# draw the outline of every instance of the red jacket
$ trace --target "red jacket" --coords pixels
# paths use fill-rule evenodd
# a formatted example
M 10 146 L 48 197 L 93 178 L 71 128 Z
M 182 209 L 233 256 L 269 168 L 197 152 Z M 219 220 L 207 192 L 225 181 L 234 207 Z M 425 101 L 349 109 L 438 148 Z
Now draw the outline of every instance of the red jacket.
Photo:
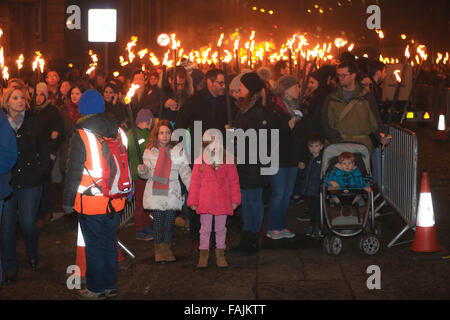
M 216 171 L 211 165 L 205 165 L 203 172 L 200 172 L 201 164 L 194 164 L 189 190 L 188 203 L 188 207 L 197 206 L 197 214 L 229 215 L 233 215 L 233 211 L 232 204 L 241 205 L 241 195 L 238 175 L 236 166 L 232 164 L 221 165 Z

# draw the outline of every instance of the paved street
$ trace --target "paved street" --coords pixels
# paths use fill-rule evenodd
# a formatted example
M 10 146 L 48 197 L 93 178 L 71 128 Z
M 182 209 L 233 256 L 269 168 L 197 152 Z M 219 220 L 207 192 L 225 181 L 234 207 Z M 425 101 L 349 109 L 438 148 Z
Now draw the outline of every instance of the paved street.
M 343 240 L 344 248 L 340 256 L 330 256 L 323 252 L 321 243 L 302 235 L 307 231 L 308 223 L 296 221 L 296 216 L 303 210 L 304 205 L 291 206 L 288 217 L 288 227 L 298 235 L 294 239 L 272 240 L 261 236 L 261 251 L 257 256 L 245 257 L 228 253 L 229 269 L 219 270 L 215 265 L 214 254 L 210 258 L 210 267 L 205 270 L 196 270 L 197 256 L 193 253 L 190 238 L 180 227 L 175 230 L 173 248 L 178 262 L 156 266 L 153 259 L 153 242 L 140 242 L 134 239 L 134 227 L 130 226 L 120 232 L 119 239 L 137 256 L 135 266 L 129 270 L 120 272 L 118 276 L 119 299 L 180 300 L 281 300 L 326 299 L 450 299 L 450 261 L 449 257 L 450 240 L 449 225 L 450 192 L 448 188 L 450 151 L 449 145 L 427 139 L 434 133 L 433 129 L 413 127 L 419 134 L 419 170 L 429 170 L 438 237 L 443 250 L 437 254 L 416 254 L 409 250 L 411 243 L 389 248 L 385 246 L 405 227 L 399 214 L 382 215 L 378 220 L 382 228 L 383 248 L 378 255 L 369 258 L 359 250 L 359 237 Z M 0 299 L 75 299 L 75 292 L 67 289 L 61 282 L 66 268 L 75 262 L 76 229 L 67 230 L 67 226 L 61 218 L 42 229 L 39 245 L 40 264 L 37 272 L 32 272 L 26 262 L 23 239 L 18 240 L 19 262 L 19 282 L 10 286 L 4 286 L 0 291 Z M 370 265 L 379 266 L 381 273 L 381 289 L 369 290 L 366 283 L 371 274 L 365 272 Z M 229 231 L 228 246 L 236 245 L 238 240 L 236 224 Z M 413 240 L 414 233 L 409 230 L 400 240 Z M 389 212 L 390 208 L 384 208 L 383 212 Z

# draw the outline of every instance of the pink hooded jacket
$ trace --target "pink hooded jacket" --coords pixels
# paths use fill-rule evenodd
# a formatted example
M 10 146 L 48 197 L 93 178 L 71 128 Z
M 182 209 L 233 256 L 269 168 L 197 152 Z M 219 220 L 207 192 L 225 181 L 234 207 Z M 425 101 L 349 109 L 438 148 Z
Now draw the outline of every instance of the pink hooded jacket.
M 189 190 L 188 203 L 188 207 L 197 206 L 197 214 L 228 215 L 233 215 L 233 211 L 232 204 L 241 205 L 241 195 L 238 175 L 236 166 L 232 164 L 221 165 L 216 171 L 211 165 L 205 165 L 203 172 L 199 172 L 202 164 L 194 164 Z

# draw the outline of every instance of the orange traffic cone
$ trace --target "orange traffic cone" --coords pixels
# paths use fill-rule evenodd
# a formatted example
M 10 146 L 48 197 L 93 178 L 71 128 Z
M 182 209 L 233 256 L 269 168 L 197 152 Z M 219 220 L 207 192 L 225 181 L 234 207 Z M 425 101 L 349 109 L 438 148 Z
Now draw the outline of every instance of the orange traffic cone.
M 85 277 L 86 271 L 86 261 L 85 248 L 85 244 L 83 236 L 81 230 L 80 224 L 78 221 L 78 230 L 77 243 L 76 264 L 80 269 L 80 277 Z
M 447 141 L 448 139 L 448 137 L 446 133 L 445 116 L 442 112 L 441 112 L 439 116 L 438 127 L 434 137 L 435 140 L 443 141 Z
M 427 172 L 423 172 L 422 175 L 421 188 L 416 225 L 416 230 L 413 244 L 410 250 L 417 252 L 436 252 L 441 250 L 437 239 L 436 232 L 434 214 L 431 195 L 429 177 Z

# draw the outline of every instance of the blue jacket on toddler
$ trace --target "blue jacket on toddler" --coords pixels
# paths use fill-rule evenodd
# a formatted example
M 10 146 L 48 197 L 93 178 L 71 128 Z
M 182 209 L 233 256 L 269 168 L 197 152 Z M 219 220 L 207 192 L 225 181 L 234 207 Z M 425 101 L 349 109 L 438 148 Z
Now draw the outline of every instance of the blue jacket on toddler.
M 331 186 L 330 181 L 334 181 L 339 184 L 339 189 L 363 189 L 369 186 L 363 177 L 361 173 L 357 167 L 349 172 L 340 169 L 336 167 L 334 167 L 331 172 L 328 173 L 325 178 L 324 181 L 327 187 Z

